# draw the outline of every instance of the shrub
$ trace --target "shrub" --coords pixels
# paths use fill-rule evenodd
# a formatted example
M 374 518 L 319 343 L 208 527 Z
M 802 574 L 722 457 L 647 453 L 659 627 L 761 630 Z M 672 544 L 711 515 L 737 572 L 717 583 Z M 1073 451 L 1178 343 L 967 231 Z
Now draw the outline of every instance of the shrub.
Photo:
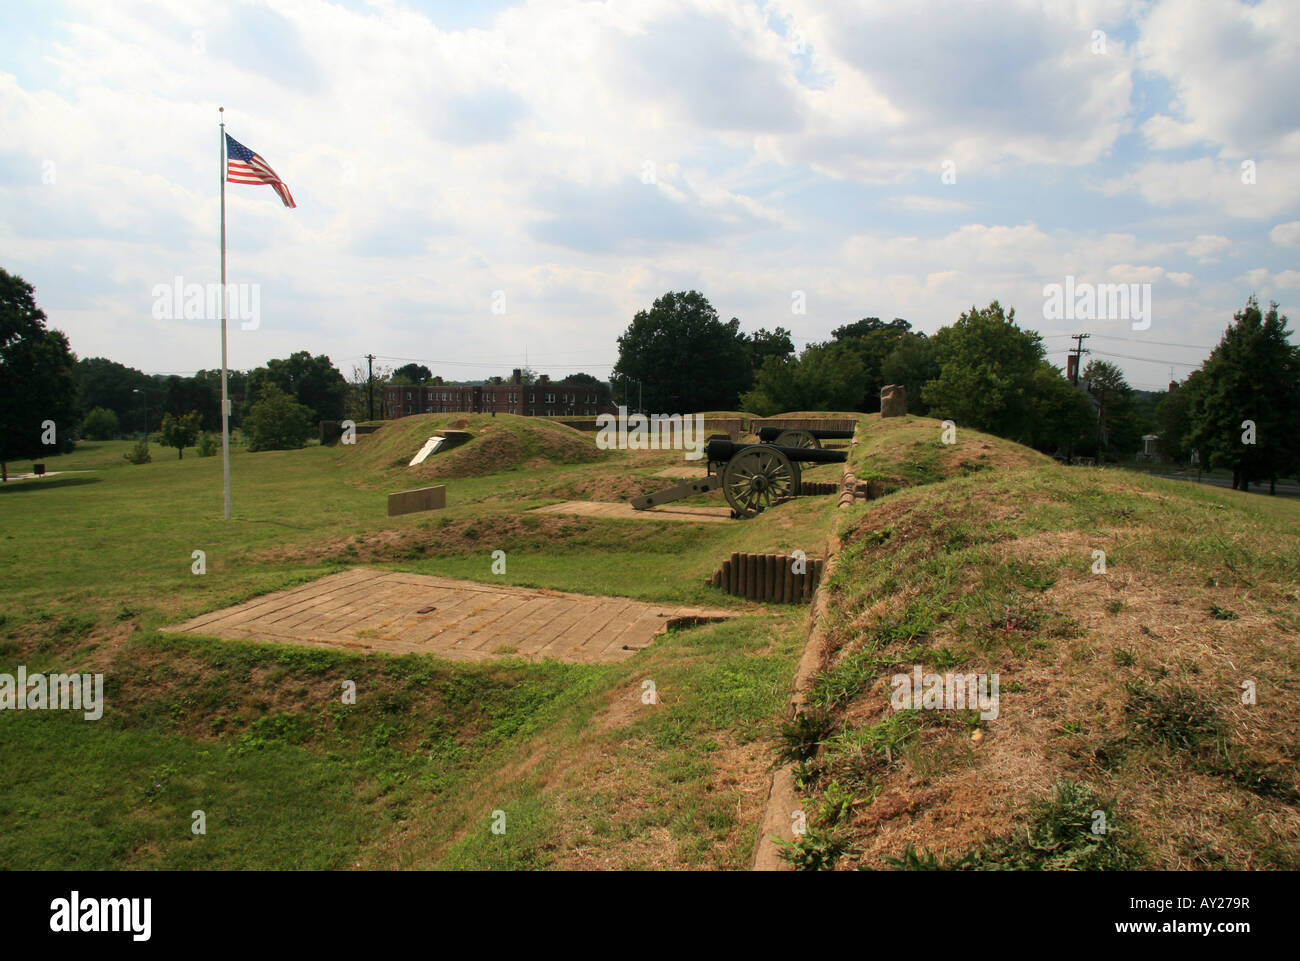
M 147 441 L 139 441 L 129 452 L 123 455 L 128 462 L 134 464 L 140 464 L 149 463 L 152 459 Z
M 205 432 L 199 439 L 197 447 L 197 456 L 204 457 L 214 456 L 217 451 L 217 445 L 215 440 L 211 433 Z
M 303 447 L 311 431 L 312 411 L 273 385 L 266 385 L 261 390 L 259 399 L 247 409 L 241 429 L 249 451 L 296 449 Z
M 119 419 L 114 411 L 101 407 L 96 407 L 87 414 L 82 423 L 82 433 L 87 438 L 100 441 L 112 439 L 119 431 Z

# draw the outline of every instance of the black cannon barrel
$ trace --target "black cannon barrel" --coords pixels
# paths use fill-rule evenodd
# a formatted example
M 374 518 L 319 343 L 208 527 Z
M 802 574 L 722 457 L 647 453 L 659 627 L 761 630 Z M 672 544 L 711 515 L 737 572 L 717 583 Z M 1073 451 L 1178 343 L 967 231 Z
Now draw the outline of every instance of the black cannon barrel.
M 765 442 L 771 442 L 783 433 L 792 430 L 801 430 L 819 439 L 850 439 L 855 435 L 853 430 L 818 428 L 796 428 L 774 427 L 760 427 L 756 434 Z
M 768 444 L 749 444 L 737 443 L 727 440 L 709 440 L 704 447 L 705 457 L 708 462 L 726 462 L 731 460 L 735 455 L 748 448 L 755 448 L 761 450 L 779 450 L 792 462 L 841 463 L 847 461 L 847 451 L 783 446 Z

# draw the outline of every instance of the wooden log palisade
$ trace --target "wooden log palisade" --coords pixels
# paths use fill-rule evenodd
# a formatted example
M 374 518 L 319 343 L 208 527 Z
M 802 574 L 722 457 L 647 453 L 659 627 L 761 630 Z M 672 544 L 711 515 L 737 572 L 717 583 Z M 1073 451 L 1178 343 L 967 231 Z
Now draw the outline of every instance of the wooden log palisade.
M 803 562 L 803 571 L 795 572 L 795 558 L 786 554 L 760 554 L 736 552 L 723 562 L 720 568 L 704 580 L 708 585 L 721 588 L 732 595 L 759 602 L 794 604 L 809 602 L 821 579 L 825 563 L 823 559 L 810 557 Z

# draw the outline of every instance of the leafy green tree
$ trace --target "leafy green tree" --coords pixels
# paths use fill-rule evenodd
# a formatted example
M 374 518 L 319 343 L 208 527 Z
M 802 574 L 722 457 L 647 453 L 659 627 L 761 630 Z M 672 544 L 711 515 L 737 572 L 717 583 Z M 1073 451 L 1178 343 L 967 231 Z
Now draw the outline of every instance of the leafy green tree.
M 1033 399 L 1034 416 L 1027 442 L 1036 449 L 1052 453 L 1074 454 L 1093 451 L 1097 442 L 1097 419 L 1093 404 L 1086 393 L 1070 384 L 1059 369 L 1044 360 L 1040 363 L 1031 380 L 1030 393 Z
M 1103 360 L 1091 360 L 1083 371 L 1082 378 L 1089 383 L 1089 389 L 1099 406 L 1098 427 L 1099 445 L 1102 451 L 1120 459 L 1131 456 L 1139 449 L 1141 435 L 1133 392 L 1118 367 Z
M 299 351 L 284 359 L 271 359 L 265 367 L 249 372 L 246 405 L 250 409 L 260 398 L 267 386 L 274 385 L 309 409 L 313 425 L 323 419 L 342 420 L 348 388 L 347 382 L 326 355 L 311 356 L 307 351 Z
M 76 360 L 62 331 L 46 329 L 46 315 L 37 305 L 32 285 L 0 268 L 0 477 L 6 482 L 8 461 L 69 451 L 75 446 L 73 434 L 81 419 L 74 372 Z
M 1276 302 L 1263 314 L 1253 294 L 1243 309 L 1235 313 L 1233 322 L 1203 367 L 1203 387 L 1194 394 L 1191 414 L 1192 442 L 1211 466 L 1231 469 L 1234 489 L 1247 490 L 1252 482 L 1284 476 L 1300 467 L 1300 446 L 1293 421 L 1300 406 L 1300 354 L 1289 341 L 1288 318 L 1279 314 Z
M 846 343 L 810 344 L 796 359 L 783 360 L 769 356 L 756 378 L 754 388 L 740 397 L 741 407 L 764 416 L 785 411 L 818 411 L 853 410 L 861 396 L 863 379 L 863 366 L 859 354 Z
M 303 447 L 312 430 L 312 411 L 274 384 L 265 384 L 260 389 L 257 401 L 250 406 L 244 418 L 242 430 L 249 451 L 295 449 Z
M 408 363 L 393 370 L 390 382 L 397 385 L 421 385 L 432 379 L 432 372 L 426 365 L 414 363 Z
M 1035 331 L 1022 330 L 1015 322 L 1014 308 L 1006 313 L 996 300 L 983 310 L 973 307 L 952 326 L 941 329 L 932 339 L 940 370 L 939 376 L 925 385 L 923 395 L 932 416 L 950 419 L 961 425 L 1027 443 L 1033 434 L 1035 378 L 1045 354 L 1040 337 Z
M 119 432 L 120 427 L 117 415 L 111 410 L 101 407 L 97 407 L 90 411 L 82 421 L 82 434 L 89 439 L 102 441 L 114 438 Z
M 769 357 L 784 360 L 789 359 L 796 351 L 789 331 L 779 325 L 775 331 L 770 332 L 764 327 L 746 337 L 749 350 L 751 368 L 755 377 Z
M 169 412 L 164 414 L 158 433 L 159 440 L 166 446 L 175 447 L 178 451 L 178 459 L 183 459 L 183 449 L 194 444 L 202 429 L 202 418 L 198 411 L 192 411 L 188 414 L 177 416 Z
M 104 408 L 111 411 L 117 416 L 120 428 L 124 432 L 143 433 L 145 429 L 145 402 L 156 418 L 162 396 L 152 378 L 140 371 L 101 357 L 81 359 L 76 363 L 75 374 L 78 386 L 78 401 L 82 410 L 89 411 L 95 408 Z M 135 393 L 136 389 L 142 391 L 143 395 Z
M 695 291 L 669 292 L 654 301 L 651 309 L 639 311 L 625 332 L 618 338 L 619 358 L 613 372 L 614 381 L 624 377 L 640 382 L 640 394 L 646 410 L 665 413 L 682 413 L 735 408 L 740 392 L 749 386 L 752 376 L 750 352 L 736 317 L 723 324 L 712 306 L 701 293 Z M 635 383 L 630 388 L 631 397 L 638 396 Z
M 1177 464 L 1186 464 L 1190 459 L 1193 448 L 1192 426 L 1192 412 L 1196 395 L 1202 386 L 1203 371 L 1193 371 L 1176 389 L 1165 395 L 1156 408 L 1156 418 L 1158 425 L 1159 445 L 1162 455 Z
M 162 412 L 171 414 L 179 418 L 191 411 L 198 411 L 202 429 L 220 430 L 219 371 L 215 389 L 208 378 L 169 376 L 165 382 Z
M 881 388 L 887 383 L 895 383 L 884 378 L 883 367 L 885 359 L 898 347 L 913 340 L 920 339 L 923 335 L 911 333 L 911 324 L 900 317 L 886 323 L 875 317 L 868 317 L 847 325 L 842 326 L 832 331 L 833 342 L 845 344 L 857 352 L 862 362 L 863 374 L 863 396 L 850 408 L 868 412 L 878 412 L 881 406 L 880 397 Z
M 204 413 L 204 425 L 205 429 L 219 432 L 221 427 L 220 403 L 221 393 L 221 369 L 197 371 L 193 380 L 204 385 L 215 406 L 215 417 L 211 420 Z M 232 402 L 230 423 L 232 427 L 240 425 L 241 406 L 238 399 L 245 397 L 247 393 L 248 376 L 246 372 L 231 369 L 227 373 L 227 393 Z
M 925 415 L 929 409 L 923 398 L 923 389 L 926 384 L 938 378 L 940 371 L 933 340 L 920 333 L 910 335 L 899 343 L 881 363 L 880 372 L 881 386 L 892 384 L 902 385 L 905 389 L 909 413 Z M 877 391 L 877 407 L 879 395 Z

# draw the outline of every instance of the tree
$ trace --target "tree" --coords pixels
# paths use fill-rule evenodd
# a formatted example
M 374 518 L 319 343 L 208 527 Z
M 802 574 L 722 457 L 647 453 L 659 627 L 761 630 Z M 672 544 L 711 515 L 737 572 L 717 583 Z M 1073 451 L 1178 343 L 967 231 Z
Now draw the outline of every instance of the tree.
M 178 459 L 183 459 L 183 449 L 188 446 L 192 446 L 202 430 L 202 418 L 198 411 L 191 411 L 188 415 L 176 416 L 169 412 L 164 414 L 158 433 L 159 439 L 164 445 L 174 447 L 178 450 Z
M 1175 463 L 1186 464 L 1190 459 L 1193 448 L 1192 431 L 1192 416 L 1193 402 L 1203 379 L 1203 371 L 1194 372 L 1172 391 L 1165 395 L 1156 408 L 1156 419 L 1158 424 L 1159 446 L 1162 455 Z
M 15 458 L 36 457 L 73 449 L 73 433 L 81 418 L 77 402 L 77 385 L 74 373 L 76 360 L 62 331 L 46 329 L 46 315 L 37 305 L 32 285 L 0 268 L 0 478 L 7 482 L 7 463 Z
M 940 370 L 939 376 L 923 388 L 923 400 L 930 405 L 932 416 L 954 420 L 957 424 L 1027 443 L 1033 429 L 1035 378 L 1045 353 L 1038 333 L 1019 329 L 1013 309 L 1006 313 L 996 300 L 983 310 L 973 307 L 953 325 L 942 329 L 932 338 Z
M 379 418 L 384 417 L 384 389 L 392 375 L 391 369 L 383 365 L 373 368 L 373 384 L 370 379 L 371 367 L 353 364 L 352 369 L 352 376 L 347 386 L 344 407 L 344 416 L 358 422 L 370 419 L 372 395 L 374 415 Z M 434 383 L 440 383 L 442 378 L 437 378 Z
M 1204 364 L 1202 382 L 1191 400 L 1191 441 L 1211 466 L 1231 469 L 1234 489 L 1248 490 L 1251 482 L 1284 476 L 1300 467 L 1300 441 L 1296 436 L 1293 419 L 1300 406 L 1300 353 L 1289 341 L 1288 318 L 1278 314 L 1278 304 L 1272 303 L 1267 313 L 1262 313 L 1253 294 Z
M 190 411 L 198 412 L 202 429 L 220 430 L 220 385 L 219 372 L 215 389 L 208 378 L 170 376 L 166 379 L 161 412 L 171 414 L 178 418 L 185 416 Z
M 742 408 L 766 416 L 777 412 L 806 410 L 811 411 L 852 410 L 862 391 L 863 367 L 858 354 L 846 344 L 831 343 L 808 346 L 797 359 L 789 361 L 770 356 L 756 378 L 754 388 L 740 397 Z
M 260 390 L 257 401 L 250 406 L 244 418 L 243 433 L 249 451 L 295 449 L 303 447 L 312 429 L 312 411 L 274 384 L 264 384 Z
M 926 339 L 923 334 L 912 333 L 910 323 L 899 317 L 886 324 L 876 317 L 869 317 L 835 329 L 832 333 L 833 342 L 846 344 L 858 353 L 863 365 L 863 396 L 852 408 L 866 412 L 878 412 L 880 408 L 880 392 L 885 384 L 897 382 L 885 377 L 883 371 L 884 360 L 903 344 Z
M 1097 419 L 1092 401 L 1085 392 L 1073 386 L 1059 369 L 1044 360 L 1035 371 L 1031 381 L 1034 415 L 1027 443 L 1037 449 L 1048 453 L 1087 451 L 1092 450 L 1097 442 Z
M 89 439 L 102 441 L 114 438 L 119 433 L 119 419 L 113 411 L 102 407 L 96 407 L 87 414 L 82 423 L 82 434 Z
M 740 392 L 749 386 L 752 376 L 749 352 L 737 318 L 723 324 L 712 306 L 701 293 L 693 291 L 669 292 L 654 301 L 651 309 L 639 311 L 618 342 L 620 354 L 612 379 L 626 377 L 639 382 L 643 403 L 648 410 L 666 413 L 686 413 L 735 407 Z
M 154 412 L 158 411 L 162 396 L 152 378 L 140 371 L 101 357 L 78 360 L 74 371 L 78 386 L 78 401 L 82 410 L 89 411 L 100 407 L 116 413 L 121 430 L 132 433 L 145 431 L 145 403 Z M 134 392 L 142 390 L 143 396 Z
M 788 360 L 796 351 L 789 331 L 779 325 L 775 331 L 770 332 L 762 328 L 748 336 L 747 341 L 750 357 L 751 369 L 755 378 L 769 356 L 778 360 Z
M 195 382 L 204 385 L 211 399 L 214 415 L 210 421 L 203 407 L 196 408 L 204 415 L 204 425 L 207 430 L 220 431 L 221 427 L 220 400 L 221 396 L 221 369 L 197 371 L 193 378 Z M 230 423 L 232 427 L 238 426 L 240 422 L 241 406 L 238 401 L 247 395 L 248 374 L 238 370 L 227 370 L 227 395 L 231 400 L 231 412 Z
M 299 351 L 284 359 L 271 359 L 265 366 L 249 373 L 245 406 L 249 408 L 260 399 L 262 391 L 269 385 L 274 385 L 309 409 L 313 425 L 323 419 L 339 420 L 343 417 L 348 384 L 326 355 L 311 356 L 307 351 Z
M 588 374 L 584 372 L 577 372 L 566 376 L 557 383 L 564 385 L 595 387 L 602 387 L 606 385 L 601 380 L 593 375 Z
M 1121 458 L 1132 455 L 1140 448 L 1141 436 L 1132 389 L 1117 366 L 1103 360 L 1091 360 L 1083 371 L 1082 380 L 1087 381 L 1089 390 L 1098 403 L 1098 439 L 1100 451 L 1111 453 Z
M 897 384 L 904 386 L 909 413 L 926 414 L 929 409 L 922 396 L 924 385 L 938 378 L 940 370 L 932 340 L 923 334 L 918 333 L 910 335 L 896 345 L 889 355 L 885 357 L 880 366 L 881 385 Z
M 390 383 L 401 385 L 422 385 L 431 379 L 432 373 L 428 367 L 422 364 L 408 363 L 393 370 Z

